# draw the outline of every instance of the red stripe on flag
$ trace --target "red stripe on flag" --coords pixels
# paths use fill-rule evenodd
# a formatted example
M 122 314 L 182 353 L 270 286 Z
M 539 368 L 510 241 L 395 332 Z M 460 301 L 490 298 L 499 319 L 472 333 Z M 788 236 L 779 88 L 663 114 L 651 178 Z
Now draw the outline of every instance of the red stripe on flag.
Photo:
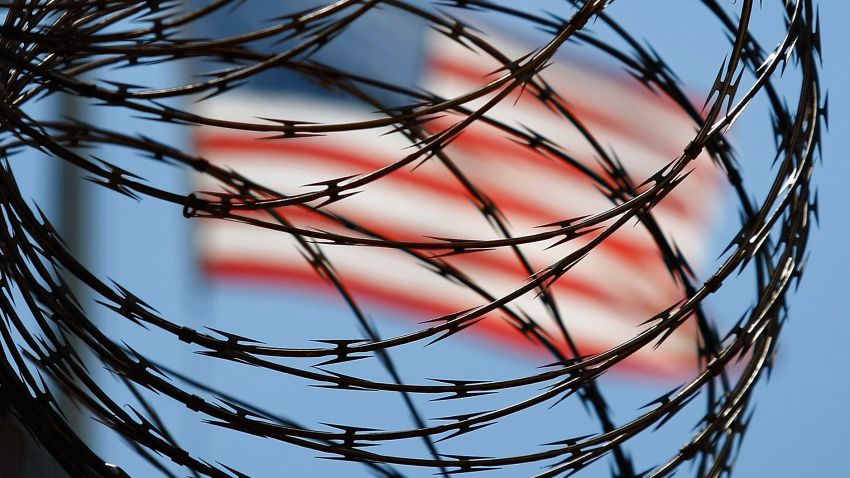
M 653 149 L 663 157 L 685 146 L 672 141 L 669 136 L 659 135 L 657 129 L 647 127 L 638 121 L 625 119 L 621 116 L 613 115 L 595 105 L 582 101 L 582 98 L 577 95 L 569 98 L 562 98 L 562 106 L 585 124 L 634 135 L 636 129 L 642 132 L 641 137 L 652 136 L 652 141 L 646 141 L 646 146 Z M 473 63 L 460 61 L 446 56 L 433 56 L 428 60 L 430 83 L 449 82 L 456 83 L 458 79 L 470 84 L 480 85 L 495 78 L 490 72 Z M 689 121 L 688 117 L 676 106 L 663 100 L 661 96 L 654 96 L 651 103 L 670 114 L 679 115 L 685 125 Z M 538 114 L 551 114 L 551 110 L 542 102 L 536 99 L 527 99 L 519 98 L 519 103 Z M 631 90 L 629 93 L 637 97 L 646 95 L 646 92 L 633 88 L 629 84 L 623 83 L 624 88 Z M 555 83 L 554 87 L 556 91 L 565 91 L 564 85 Z
M 640 269 L 642 274 L 652 277 L 656 285 L 657 296 L 650 297 L 635 289 L 619 290 L 615 291 L 591 284 L 586 278 L 579 278 L 569 274 L 565 274 L 552 284 L 550 290 L 554 292 L 570 292 L 582 297 L 604 304 L 620 303 L 634 308 L 642 313 L 653 314 L 668 301 L 672 301 L 681 296 L 681 292 L 673 284 L 666 271 L 658 261 L 646 255 L 632 255 L 627 258 L 634 270 Z M 481 273 L 497 273 L 513 278 L 518 286 L 528 279 L 528 275 L 511 250 L 505 249 L 452 256 L 441 259 L 461 271 L 474 268 Z M 283 217 L 300 227 L 311 227 L 335 233 L 333 225 L 343 233 L 345 229 L 324 216 L 301 209 L 288 209 L 279 212 Z M 399 230 L 385 223 L 357 220 L 359 224 L 384 237 L 394 239 L 398 237 Z M 595 254 L 604 254 L 607 241 L 595 249 Z M 258 211 L 250 216 L 261 217 L 268 213 Z M 213 223 L 205 227 L 216 227 Z
M 444 56 L 432 56 L 428 62 L 429 69 L 436 78 L 432 82 L 442 80 L 446 77 L 451 81 L 452 77 L 459 78 L 467 82 L 480 84 L 491 81 L 496 77 L 484 70 L 468 63 L 460 62 Z M 563 106 L 582 122 L 592 123 L 618 131 L 628 131 L 634 126 L 632 122 L 621 119 L 592 106 L 583 103 L 574 98 L 570 98 L 569 102 L 562 101 Z M 524 107 L 532 109 L 539 113 L 549 112 L 548 108 L 539 100 L 524 101 Z
M 315 272 L 290 264 L 255 262 L 217 258 L 205 258 L 201 264 L 205 274 L 212 277 L 263 283 L 306 287 L 313 291 L 320 280 Z M 440 305 L 412 294 L 399 294 L 399 291 L 376 287 L 369 281 L 352 278 L 344 280 L 350 292 L 368 297 L 375 301 L 435 317 L 458 311 L 450 305 Z M 634 372 L 648 376 L 677 378 L 694 368 L 694 354 L 671 356 L 670 352 L 655 352 L 660 356 L 664 356 L 663 366 L 651 358 L 652 353 L 647 350 L 642 354 L 635 354 L 612 369 L 619 372 Z M 544 357 L 548 352 L 539 344 L 532 342 L 506 321 L 490 313 L 485 320 L 473 326 L 476 332 L 500 343 L 511 350 L 537 357 Z M 613 344 L 591 340 L 586 337 L 578 337 L 576 343 L 583 355 L 588 356 L 608 350 Z M 564 353 L 569 356 L 564 340 L 558 336 L 549 338 Z

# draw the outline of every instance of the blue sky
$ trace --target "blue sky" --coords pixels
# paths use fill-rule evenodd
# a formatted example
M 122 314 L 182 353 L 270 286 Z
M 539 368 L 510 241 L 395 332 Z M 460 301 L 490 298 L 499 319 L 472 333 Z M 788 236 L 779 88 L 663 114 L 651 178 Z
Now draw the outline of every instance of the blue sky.
M 850 105 L 845 86 L 850 80 L 850 67 L 842 50 L 850 39 L 845 23 L 850 17 L 850 3 L 822 0 L 821 11 L 824 51 L 823 83 L 830 96 L 830 132 L 824 143 L 822 167 L 815 173 L 820 203 L 820 223 L 808 244 L 812 254 L 800 289 L 791 299 L 791 317 L 783 333 L 777 363 L 771 379 L 760 384 L 755 400 L 756 412 L 737 464 L 737 476 L 838 476 L 850 468 L 846 432 L 850 427 L 850 411 L 843 405 L 850 397 L 850 382 L 845 377 L 850 358 L 846 344 L 850 336 L 850 286 L 847 208 L 844 196 L 850 168 L 842 153 L 850 149 L 846 110 Z M 88 233 L 88 250 L 82 251 L 98 272 L 121 283 L 167 315 L 190 325 L 231 324 L 262 329 L 271 320 L 310 321 L 312 333 L 347 336 L 331 318 L 345 313 L 343 309 L 327 304 L 323 297 L 300 290 L 287 294 L 273 287 L 206 282 L 197 269 L 191 237 L 192 227 L 177 208 L 148 200 L 138 203 L 102 189 L 88 188 L 84 228 Z M 344 397 L 311 389 L 302 381 L 240 371 L 191 356 L 192 347 L 157 348 L 156 333 L 143 333 L 104 315 L 101 327 L 217 386 L 236 386 L 238 394 L 269 408 L 284 410 L 308 423 L 320 421 L 343 422 L 352 415 L 366 419 L 370 409 L 389 410 L 386 426 L 404 426 L 408 422 L 397 398 L 373 394 Z M 693 92 L 705 91 L 711 84 L 727 48 L 722 32 L 696 1 L 647 0 L 640 2 L 617 1 L 610 6 L 610 13 L 653 45 Z M 198 427 L 194 418 L 166 407 L 164 414 L 197 453 L 242 466 L 244 471 L 272 477 L 283 460 L 297 472 L 323 477 L 345 470 L 365 474 L 365 468 L 309 459 L 314 454 L 262 440 L 232 441 L 231 435 Z M 507 420 L 500 432 L 464 443 L 470 453 L 495 453 L 535 447 L 537 443 L 594 432 L 579 404 L 564 403 L 551 411 Z M 436 352 L 409 351 L 401 360 L 406 376 L 419 379 L 432 370 L 429 362 L 439 357 L 439 366 L 469 377 L 488 372 L 501 376 L 520 375 L 539 365 L 472 340 L 448 341 Z M 771 178 L 770 155 L 761 152 L 772 145 L 766 116 L 757 103 L 730 132 L 751 187 L 758 194 Z M 668 455 L 687 439 L 695 414 L 686 412 L 667 429 L 639 439 L 632 452 L 641 469 Z M 634 378 L 614 377 L 603 382 L 617 420 L 627 419 L 668 384 L 645 384 Z M 50 162 L 13 163 L 35 199 L 55 212 L 56 200 L 40 178 L 52 175 Z M 139 163 L 138 170 L 151 180 L 183 191 L 189 187 L 186 174 L 173 168 Z M 755 19 L 754 31 L 768 49 L 779 41 L 781 18 L 774 15 Z M 733 313 L 748 296 L 743 286 L 711 304 L 720 316 Z M 375 308 L 374 314 L 383 335 L 406 331 L 411 324 L 387 319 L 400 311 Z M 123 119 L 128 130 L 140 130 L 179 142 L 186 140 L 160 126 Z M 124 463 L 126 451 L 116 442 L 104 440 L 98 445 L 109 460 Z M 151 82 L 179 82 L 181 72 L 165 67 L 150 70 Z M 730 220 L 719 224 L 715 252 L 719 253 L 736 224 Z M 90 114 L 93 122 L 112 120 L 108 111 L 94 109 Z M 586 476 L 607 476 L 607 463 L 600 463 Z M 540 8 L 555 9 L 564 2 L 540 2 Z M 399 446 L 400 452 L 417 450 L 417 442 Z M 130 460 L 127 468 L 142 470 Z M 45 102 L 38 107 L 48 111 L 51 105 Z M 522 475 L 531 473 L 534 468 L 522 468 Z M 564 428 L 551 426 L 562 419 Z M 514 471 L 493 476 L 515 476 Z

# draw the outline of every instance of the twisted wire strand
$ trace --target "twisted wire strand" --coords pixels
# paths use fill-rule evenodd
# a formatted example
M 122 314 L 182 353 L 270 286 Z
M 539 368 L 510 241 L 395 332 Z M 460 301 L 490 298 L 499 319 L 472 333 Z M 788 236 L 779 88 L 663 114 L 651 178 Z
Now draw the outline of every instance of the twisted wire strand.
M 785 34 L 776 48 L 767 54 L 749 33 L 755 2 L 743 0 L 735 20 L 714 0 L 702 1 L 728 34 L 731 46 L 702 111 L 692 103 L 665 62 L 605 12 L 611 1 L 578 1 L 568 14 L 543 16 L 486 0 L 437 1 L 427 7 L 399 0 L 344 0 L 277 18 L 265 28 L 225 38 L 191 38 L 180 30 L 241 2 L 217 0 L 192 10 L 175 1 L 69 1 L 23 0 L 0 4 L 5 17 L 0 30 L 0 63 L 3 69 L 0 151 L 5 159 L 30 148 L 80 167 L 93 182 L 130 197 L 155 199 L 180 206 L 186 217 L 233 221 L 293 237 L 316 272 L 330 281 L 365 332 L 362 337 L 328 340 L 322 346 L 298 347 L 263 343 L 222 330 L 201 331 L 164 317 L 126 288 L 99 278 L 69 252 L 46 216 L 26 202 L 7 159 L 0 170 L 2 341 L 0 392 L 8 406 L 72 476 L 124 476 L 123 470 L 100 459 L 68 425 L 55 394 L 68 395 L 127 440 L 164 474 L 172 476 L 162 457 L 199 475 L 218 477 L 248 476 L 227 465 L 210 463 L 182 448 L 137 389 L 142 386 L 203 415 L 213 425 L 322 452 L 333 458 L 361 462 L 380 476 L 402 476 L 399 466 L 427 468 L 446 475 L 538 462 L 547 467 L 536 476 L 568 476 L 609 454 L 614 458 L 613 476 L 669 476 L 686 462 L 696 462 L 696 477 L 729 475 L 749 419 L 748 411 L 754 385 L 769 368 L 786 312 L 786 294 L 803 273 L 808 233 L 817 204 L 810 186 L 827 109 L 818 84 L 820 45 L 816 10 L 811 0 L 780 2 L 786 18 Z M 390 129 L 412 146 L 410 153 L 388 165 L 351 178 L 329 178 L 316 190 L 287 196 L 173 145 L 72 119 L 38 119 L 27 114 L 27 103 L 61 92 L 82 97 L 159 122 L 205 126 L 265 134 L 275 141 L 352 131 Z M 399 393 L 413 418 L 413 427 L 377 431 L 352 423 L 322 431 L 260 409 L 184 375 L 104 334 L 80 305 L 65 280 L 73 275 L 101 304 L 130 321 L 168 333 L 174 339 L 199 347 L 202 355 L 298 377 L 326 387 Z M 640 185 L 540 74 L 567 41 L 577 41 L 622 64 L 637 80 L 676 103 L 692 120 L 697 131 L 679 156 Z M 621 227 L 636 221 L 650 234 L 664 263 L 683 291 L 683 298 L 653 316 L 631 339 L 602 352 L 585 356 L 575 342 L 549 288 Z M 342 35 L 350 25 L 384 8 L 416 17 L 455 42 L 489 57 L 505 66 L 491 80 L 456 97 L 445 97 L 318 63 L 310 57 Z M 512 234 L 504 213 L 476 182 L 475 172 L 461 168 L 446 147 L 471 124 L 491 125 L 517 143 L 581 174 L 608 197 L 612 207 L 584 217 L 567 217 L 539 232 Z M 409 166 L 439 161 L 472 198 L 477 209 L 499 234 L 498 238 L 457 237 L 399 241 L 331 210 L 329 206 Z M 396 336 L 381 336 L 324 251 L 335 246 L 392 249 L 478 295 L 483 305 L 435 318 L 416 331 Z M 513 328 L 543 346 L 557 363 L 542 371 L 500 380 L 437 380 L 428 384 L 403 382 L 391 353 L 395 348 L 445 340 L 493 313 L 500 313 Z M 652 208 L 680 186 L 703 151 L 724 172 L 738 200 L 743 222 L 716 270 L 699 283 L 685 257 L 660 227 Z M 206 117 L 188 108 L 171 106 L 168 99 L 222 96 L 263 72 L 288 69 L 379 110 L 381 118 L 314 124 L 294 118 L 267 118 L 252 122 Z M 655 401 L 653 406 L 625 423 L 614 424 L 596 379 L 643 348 L 659 344 L 693 317 L 697 325 L 700 368 L 687 382 Z M 471 433 L 514 414 L 574 395 L 586 404 L 602 430 L 587 437 L 567 437 L 544 450 L 492 457 L 441 454 L 437 442 Z M 775 177 L 760 203 L 751 199 L 725 133 L 760 92 L 767 98 L 776 136 Z M 601 170 L 591 168 L 551 140 L 491 117 L 492 108 L 519 93 L 532 96 L 580 132 L 598 156 Z M 81 145 L 117 145 L 164 163 L 179 164 L 216 180 L 225 192 L 181 192 L 164 189 L 115 164 L 79 153 Z M 624 447 L 639 433 L 665 424 L 700 394 L 706 398 L 705 412 L 688 442 L 657 467 L 639 474 Z M 89 78 L 88 74 L 108 67 L 135 68 L 163 62 L 184 63 L 202 58 L 227 64 L 201 80 L 159 89 Z M 512 58 L 449 10 L 486 12 L 509 16 L 546 32 L 550 38 L 525 58 Z M 490 292 L 447 258 L 501 248 L 511 251 L 529 279 L 507 295 Z M 540 392 L 490 411 L 474 411 L 430 426 L 413 396 L 460 399 L 531 385 L 544 386 Z M 754 305 L 723 335 L 702 306 L 734 273 L 747 268 L 755 271 Z M 77 347 L 83 347 L 127 383 L 145 412 L 124 409 L 94 380 Z M 520 246 L 567 242 L 582 237 L 586 241 L 552 264 L 536 271 Z M 332 371 L 332 364 L 376 357 L 392 378 L 384 381 Z M 537 293 L 562 336 L 554 337 L 515 305 L 516 298 Z M 373 451 L 366 446 L 411 438 L 421 440 L 428 456 L 411 456 Z M 786 67 L 799 73 L 795 103 L 788 107 L 774 84 Z M 334 231 L 298 225 L 286 217 L 293 210 L 307 211 L 340 226 Z M 623 50 L 585 29 L 592 20 L 605 24 L 629 47 Z M 253 47 L 260 40 L 286 40 L 284 49 L 271 53 Z M 374 92 L 402 94 L 411 104 L 389 105 Z M 435 132 L 431 120 L 446 113 L 459 120 Z M 321 364 L 285 365 L 282 358 L 322 360 Z M 742 72 L 751 73 L 755 81 L 741 90 Z M 217 401 L 195 394 L 209 392 Z

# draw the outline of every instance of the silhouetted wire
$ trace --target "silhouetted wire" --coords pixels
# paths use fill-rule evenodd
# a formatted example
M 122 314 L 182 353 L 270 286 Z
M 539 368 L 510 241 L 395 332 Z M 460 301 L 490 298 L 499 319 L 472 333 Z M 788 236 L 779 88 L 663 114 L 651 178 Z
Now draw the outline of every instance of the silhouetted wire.
M 381 476 L 401 476 L 398 465 L 432 469 L 445 475 L 537 462 L 546 467 L 538 476 L 567 476 L 612 453 L 614 477 L 669 476 L 685 462 L 695 462 L 696 477 L 728 475 L 749 420 L 749 405 L 754 385 L 769 368 L 786 312 L 786 293 L 803 272 L 807 240 L 816 204 L 810 183 L 827 109 L 818 84 L 820 45 L 816 10 L 811 0 L 780 2 L 785 14 L 785 34 L 777 47 L 767 53 L 749 33 L 756 2 L 741 0 L 739 18 L 733 19 L 716 0 L 702 0 L 729 36 L 731 46 L 702 110 L 691 102 L 665 61 L 604 12 L 610 1 L 564 2 L 564 14 L 540 15 L 488 0 L 444 0 L 426 6 L 399 0 L 345 0 L 276 18 L 262 29 L 225 38 L 192 38 L 181 31 L 221 10 L 241 7 L 238 0 L 218 0 L 193 10 L 176 1 L 134 0 L 20 0 L 0 4 L 5 17 L 0 28 L 0 64 L 3 68 L 0 191 L 0 286 L 3 292 L 1 392 L 9 408 L 72 476 L 125 476 L 119 466 L 106 464 L 67 423 L 54 394 L 64 393 L 118 433 L 166 476 L 175 476 L 162 462 L 168 460 L 199 475 L 218 477 L 247 476 L 233 468 L 194 457 L 177 442 L 139 390 L 141 386 L 201 414 L 213 425 L 314 450 L 340 460 L 359 461 Z M 308 348 L 269 345 L 225 331 L 200 331 L 167 319 L 120 284 L 103 281 L 75 259 L 43 213 L 26 202 L 6 158 L 24 150 L 36 150 L 77 166 L 95 183 L 134 198 L 152 198 L 181 206 L 186 217 L 234 221 L 294 237 L 308 262 L 345 300 L 365 335 Z M 60 93 L 76 95 L 159 122 L 207 126 L 267 134 L 275 140 L 387 127 L 415 147 L 393 164 L 350 178 L 328 178 L 320 189 L 286 196 L 173 145 L 72 119 L 39 120 L 28 115 L 25 106 L 39 98 Z M 65 280 L 73 275 L 103 305 L 132 322 L 169 333 L 174 339 L 200 347 L 201 354 L 302 378 L 333 388 L 400 393 L 415 423 L 411 429 L 375 430 L 348 423 L 322 431 L 258 408 L 165 366 L 104 334 L 81 307 Z M 637 80 L 676 103 L 692 120 L 697 131 L 679 156 L 641 185 L 539 74 L 567 41 L 577 41 L 620 63 Z M 622 226 L 638 221 L 649 234 L 685 297 L 647 320 L 650 325 L 620 345 L 598 354 L 583 355 L 564 322 L 549 287 Z M 492 80 L 459 96 L 446 98 L 376 77 L 365 77 L 314 61 L 311 56 L 378 7 L 415 16 L 445 36 L 504 65 Z M 539 232 L 513 235 L 500 208 L 476 182 L 475 172 L 462 170 L 444 148 L 475 122 L 486 123 L 522 145 L 580 173 L 610 199 L 612 207 L 589 216 L 566 219 Z M 423 160 L 442 163 L 501 237 L 494 239 L 458 236 L 414 241 L 396 240 L 324 207 Z M 382 338 L 325 254 L 326 247 L 391 248 L 483 298 L 485 305 L 436 318 L 412 333 Z M 512 326 L 547 349 L 557 365 L 526 376 L 500 380 L 442 380 L 424 384 L 403 382 L 390 352 L 401 345 L 444 340 L 498 311 Z M 683 254 L 665 235 L 652 209 L 680 185 L 702 152 L 708 152 L 737 195 L 743 220 L 716 270 L 699 284 Z M 208 117 L 165 100 L 222 95 L 265 71 L 287 69 L 380 110 L 382 117 L 350 122 L 315 124 L 284 117 L 250 122 Z M 596 379 L 640 349 L 660 343 L 692 317 L 698 326 L 699 373 L 626 423 L 614 424 Z M 540 451 L 491 458 L 440 454 L 438 441 L 479 430 L 501 418 L 574 394 L 589 407 L 602 431 L 586 437 L 568 437 Z M 776 137 L 776 174 L 761 203 L 751 199 L 724 133 L 759 92 L 767 97 Z M 488 112 L 520 91 L 532 95 L 580 133 L 598 156 L 603 172 L 589 168 L 551 140 L 492 118 Z M 166 163 L 181 165 L 215 179 L 227 192 L 187 194 L 164 189 L 115 164 L 79 153 L 82 146 L 117 145 Z M 702 393 L 707 407 L 690 440 L 655 468 L 639 474 L 623 446 L 640 432 L 661 426 Z M 227 66 L 194 83 L 159 89 L 89 78 L 86 74 L 107 67 L 132 67 L 212 59 Z M 508 57 L 472 26 L 448 13 L 451 9 L 507 15 L 547 33 L 550 39 L 524 58 Z M 517 259 L 530 280 L 504 296 L 492 294 L 444 257 L 506 247 Z M 546 386 L 537 394 L 495 410 L 470 413 L 430 426 L 412 396 L 458 399 L 535 384 Z M 755 270 L 756 286 L 752 308 L 724 335 L 703 311 L 703 302 L 740 269 Z M 77 348 L 84 347 L 127 385 L 144 410 L 128 412 L 97 384 Z M 574 239 L 593 232 L 590 239 L 549 266 L 536 271 L 519 246 Z M 529 292 L 538 294 L 562 336 L 553 338 L 511 302 Z M 375 357 L 393 379 L 386 382 L 329 371 L 326 365 Z M 367 446 L 411 438 L 422 440 L 427 458 L 371 451 Z M 338 232 L 300 226 L 285 218 L 290 209 L 306 210 L 340 226 Z M 777 91 L 774 79 L 788 67 L 800 73 L 795 102 L 790 107 Z M 629 49 L 607 42 L 584 28 L 594 20 L 610 28 Z M 287 39 L 286 47 L 271 53 L 252 48 L 252 41 Z M 413 102 L 404 106 L 386 104 L 374 92 L 399 93 Z M 429 121 L 448 112 L 461 120 L 435 132 Z M 321 359 L 321 365 L 291 366 L 275 361 L 281 358 Z M 745 70 L 755 81 L 740 89 Z M 193 390 L 217 396 L 216 402 L 194 394 Z M 465 106 L 480 98 L 480 108 Z

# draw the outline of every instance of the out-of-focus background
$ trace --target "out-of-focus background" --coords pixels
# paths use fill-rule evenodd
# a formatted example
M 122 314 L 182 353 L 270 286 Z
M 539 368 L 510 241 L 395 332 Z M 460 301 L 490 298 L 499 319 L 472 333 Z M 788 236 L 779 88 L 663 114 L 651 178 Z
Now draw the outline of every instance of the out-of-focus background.
M 850 467 L 848 445 L 850 382 L 846 378 L 850 355 L 847 345 L 850 334 L 850 256 L 846 193 L 850 170 L 844 156 L 850 146 L 847 85 L 850 69 L 843 48 L 850 40 L 845 23 L 850 19 L 850 3 L 826 0 L 820 3 L 823 46 L 823 86 L 829 92 L 830 129 L 824 143 L 822 167 L 816 171 L 820 223 L 809 243 L 811 257 L 799 291 L 794 295 L 772 375 L 758 386 L 754 414 L 735 469 L 737 476 L 842 476 Z M 122 284 L 162 313 L 192 326 L 220 326 L 227 330 L 268 331 L 272 343 L 355 335 L 346 307 L 311 288 L 258 280 L 236 280 L 208 274 L 202 266 L 198 221 L 187 221 L 177 207 L 123 197 L 105 189 L 82 185 L 78 212 L 68 217 L 55 161 L 23 154 L 11 161 L 24 189 L 64 230 L 76 235 L 76 252 L 100 274 Z M 157 349 L 157 333 L 143 333 L 105 313 L 100 324 L 108 334 L 126 335 L 134 347 L 155 352 L 164 363 L 221 390 L 314 426 L 318 422 L 345 423 L 356 417 L 369 422 L 371 410 L 381 410 L 386 426 L 406 426 L 410 420 L 397 397 L 344 395 L 308 387 L 305 381 L 276 377 L 191 355 L 192 347 Z M 698 1 L 613 1 L 607 12 L 664 58 L 696 99 L 708 91 L 729 47 L 725 35 Z M 192 417 L 163 405 L 164 418 L 189 448 L 205 458 L 236 465 L 251 476 L 326 476 L 367 474 L 359 465 L 312 458 L 316 453 L 197 425 Z M 396 357 L 404 375 L 416 380 L 437 369 L 459 376 L 509 377 L 529 373 L 545 362 L 506 343 L 465 336 L 441 342 L 439 352 L 419 351 Z M 565 403 L 554 408 L 510 418 L 495 432 L 464 442 L 468 454 L 495 454 L 530 449 L 546 441 L 593 432 L 594 423 L 578 403 Z M 772 180 L 772 134 L 764 100 L 757 100 L 729 132 L 748 185 L 758 200 Z M 604 377 L 602 384 L 616 423 L 636 415 L 637 408 L 678 383 L 668 378 L 625 371 Z M 654 465 L 686 442 L 699 409 L 678 415 L 671 426 L 635 441 L 629 449 L 640 471 Z M 126 128 L 190 148 L 195 145 L 184 129 L 114 115 L 113 110 L 79 105 L 78 115 L 92 124 L 121 122 Z M 738 226 L 737 206 L 730 196 L 716 201 L 711 228 L 704 232 L 707 245 L 702 270 L 708 272 Z M 121 465 L 134 476 L 150 476 L 151 470 L 102 427 L 84 420 L 83 426 L 105 458 Z M 720 324 L 729 324 L 744 311 L 751 292 L 746 275 L 707 305 Z M 188 171 L 131 159 L 135 173 L 176 190 L 192 191 L 193 179 Z M 412 314 L 403 307 L 371 304 L 368 312 L 385 337 L 411 330 L 415 323 L 400 317 Z M 753 31 L 767 49 L 779 43 L 784 24 L 778 9 L 765 7 L 754 19 Z M 378 50 L 375 65 L 359 65 L 368 71 L 380 71 L 382 62 L 395 61 L 396 75 L 417 75 L 415 61 L 391 56 L 405 45 Z M 527 24 L 494 15 L 487 19 L 491 28 L 531 41 L 543 38 Z M 166 65 L 149 67 L 150 78 L 132 78 L 138 84 L 178 83 L 189 73 Z M 226 35 L 240 30 L 240 17 L 264 17 L 255 10 L 242 9 L 208 28 Z M 522 2 L 527 11 L 558 12 L 565 2 Z M 354 33 L 391 35 L 408 27 L 402 22 L 374 26 L 376 30 Z M 588 469 L 588 476 L 608 476 L 608 463 L 603 460 Z M 38 114 L 47 116 L 61 106 L 48 100 L 35 106 Z M 531 475 L 537 470 L 528 466 L 493 476 Z M 329 60 L 345 61 L 345 51 L 329 49 Z M 417 450 L 420 443 L 402 443 L 399 450 Z M 288 337 L 274 326 L 285 321 Z M 306 86 L 293 84 L 291 91 L 305 91 Z M 734 13 L 737 5 L 730 0 L 725 7 Z M 268 88 L 279 88 L 272 77 Z M 107 151 L 98 154 L 127 154 Z

